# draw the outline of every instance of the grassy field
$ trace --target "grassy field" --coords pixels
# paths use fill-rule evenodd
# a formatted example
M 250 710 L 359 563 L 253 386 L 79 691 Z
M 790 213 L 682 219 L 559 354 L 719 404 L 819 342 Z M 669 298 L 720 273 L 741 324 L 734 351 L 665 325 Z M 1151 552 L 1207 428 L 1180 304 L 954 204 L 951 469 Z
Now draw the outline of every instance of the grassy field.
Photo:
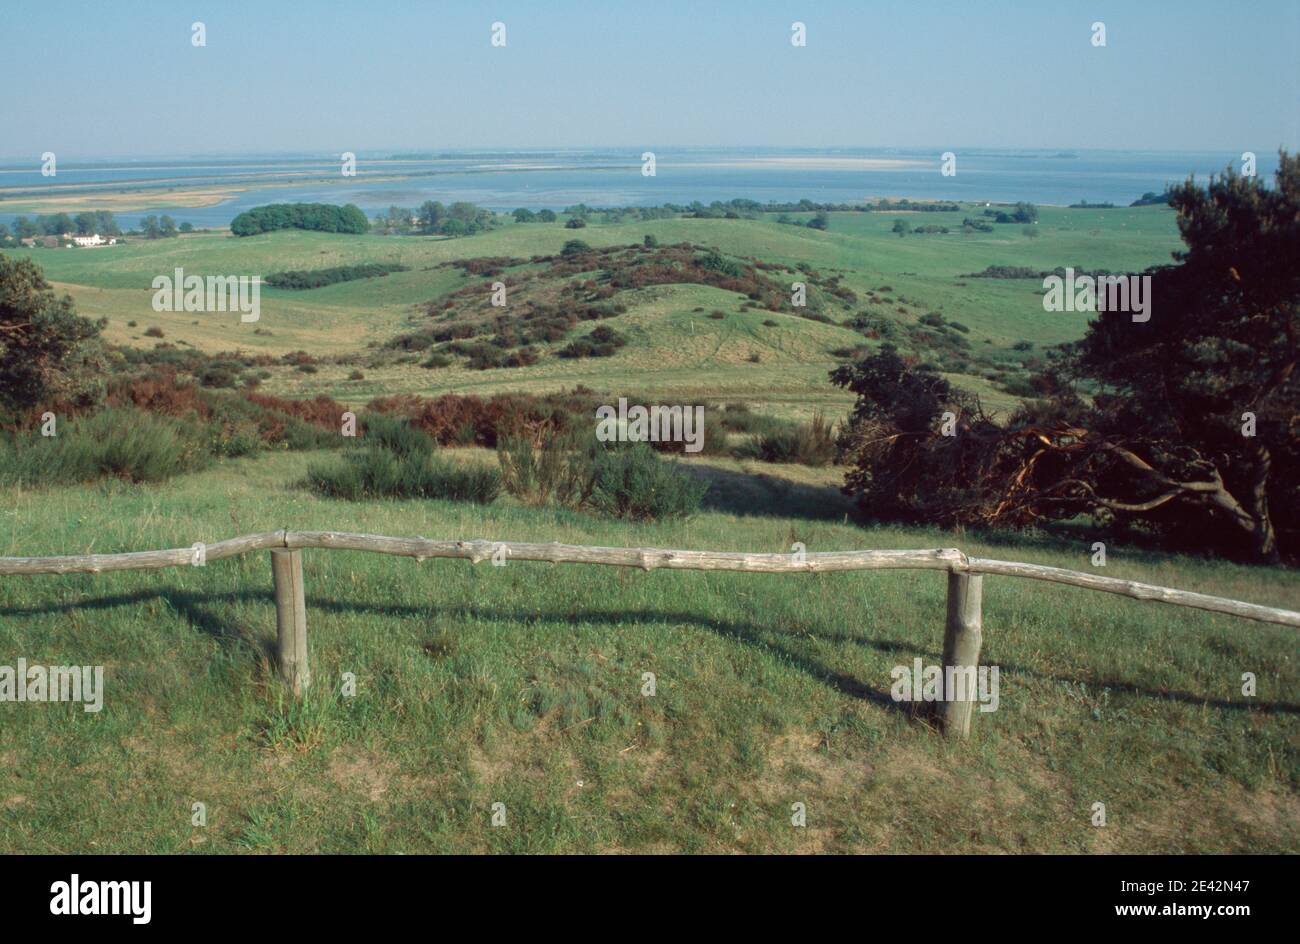
M 1063 264 L 1128 271 L 1166 261 L 1179 244 L 1172 211 L 1164 208 L 1097 210 L 1042 209 L 1036 226 L 998 225 L 992 233 L 960 234 L 960 218 L 979 214 L 973 206 L 960 213 L 836 213 L 827 232 L 762 220 L 674 220 L 590 225 L 576 233 L 560 224 L 512 224 L 469 238 L 384 237 L 285 232 L 242 238 L 213 232 L 91 250 L 30 251 L 59 289 L 70 291 L 82 313 L 109 318 L 106 337 L 116 343 L 152 348 L 158 341 L 143 334 L 149 326 L 161 328 L 166 342 L 211 353 L 236 350 L 267 355 L 302 349 L 325 358 L 359 354 L 429 320 L 420 306 L 470 284 L 491 282 L 435 265 L 469 257 L 551 255 L 575 235 L 596 247 L 638 244 L 647 233 L 665 245 L 686 241 L 738 256 L 837 274 L 862 300 L 861 308 L 911 326 L 930 311 L 967 326 L 970 349 L 1017 369 L 1030 354 L 1013 350 L 1015 342 L 1028 342 L 1037 348 L 1082 336 L 1085 316 L 1042 311 L 1039 280 L 963 279 L 994 264 L 1047 269 Z M 825 381 L 837 359 L 830 351 L 864 343 L 862 335 L 846 327 L 819 324 L 786 314 L 738 309 L 744 297 L 698 284 L 619 293 L 629 312 L 610 323 L 630 336 L 630 344 L 611 359 L 568 361 L 550 357 L 529 368 L 472 370 L 459 365 L 432 371 L 408 362 L 366 368 L 364 380 L 350 380 L 352 365 L 323 364 L 315 375 L 277 368 L 263 386 L 268 392 L 294 396 L 326 394 L 356 406 L 381 393 L 552 391 L 582 383 L 599 390 L 632 390 L 651 395 L 705 400 L 743 398 L 776 415 L 844 411 L 849 401 Z M 263 287 L 260 322 L 246 325 L 231 315 L 152 311 L 152 279 L 180 267 L 188 274 L 265 274 L 292 269 L 316 269 L 364 262 L 401 263 L 411 270 L 302 292 Z M 1016 399 L 979 375 L 955 374 L 951 378 L 1000 410 L 1014 406 Z M 897 237 L 889 231 L 899 218 L 957 227 L 953 233 Z M 879 290 L 888 303 L 867 304 L 866 294 Z M 705 316 L 715 308 L 728 314 L 722 322 Z
M 1293 630 L 1011 578 L 985 578 L 983 663 L 1000 666 L 1000 710 L 976 716 L 970 742 L 947 742 L 890 698 L 891 668 L 940 661 L 946 580 L 929 571 L 793 576 L 635 571 L 513 562 L 503 566 L 304 551 L 313 687 L 301 704 L 288 699 L 274 671 L 275 622 L 268 554 L 158 572 L 0 580 L 0 663 L 105 665 L 105 709 L 95 715 L 74 704 L 0 705 L 0 852 L 1292 852 L 1300 847 L 1300 692 Z M 957 323 L 979 369 L 949 375 L 997 410 L 1015 407 L 996 370 L 1021 371 L 1046 346 L 1082 336 L 1084 316 L 1043 312 L 1040 280 L 969 278 L 989 266 L 1077 266 L 1132 271 L 1167 260 L 1180 243 L 1169 209 L 1041 210 L 1037 226 L 998 225 L 992 233 L 893 235 L 895 219 L 960 227 L 961 214 L 835 213 L 826 232 L 764 220 L 667 220 L 621 224 L 511 224 L 465 239 L 278 233 L 241 239 L 215 232 L 93 250 L 27 251 L 85 315 L 107 317 L 107 340 L 141 350 L 164 344 L 277 356 L 303 349 L 319 359 L 315 374 L 271 364 L 260 389 L 294 398 L 325 393 L 357 408 L 378 395 L 557 391 L 578 385 L 687 403 L 743 402 L 771 417 L 842 416 L 852 401 L 826 381 L 840 350 L 878 343 L 844 323 L 857 311 L 915 329 L 930 312 Z M 114 481 L 55 488 L 0 487 L 0 556 L 145 550 L 285 527 L 433 537 L 763 551 L 959 547 L 971 554 L 1090 570 L 1091 536 L 966 534 L 868 525 L 838 488 L 844 470 L 697 457 L 685 465 L 711 483 L 702 513 L 683 521 L 634 524 L 502 498 L 488 507 L 437 501 L 348 502 L 318 497 L 300 486 L 314 453 L 267 451 L 149 486 Z M 442 264 L 470 258 L 552 255 L 575 236 L 597 247 L 639 245 L 646 234 L 780 266 L 778 282 L 802 264 L 857 294 L 827 322 L 745 306 L 747 297 L 703 283 L 653 284 L 616 293 L 622 311 L 605 321 L 628 341 L 611 358 L 561 359 L 553 352 L 595 323 L 581 324 L 527 368 L 425 367 L 384 347 L 398 335 L 434 325 L 427 304 L 493 281 Z M 409 270 L 304 292 L 263 288 L 260 322 L 243 325 L 235 314 L 154 313 L 150 283 L 159 274 L 254 274 L 392 262 Z M 1105 574 L 1300 609 L 1294 572 L 1111 546 Z M 451 450 L 458 462 L 495 463 L 486 449 Z M 524 292 L 557 292 L 563 279 L 536 279 Z M 791 826 L 791 804 L 806 804 L 807 829 Z M 1256 674 L 1258 695 L 1241 695 L 1242 672 Z M 192 803 L 206 804 L 207 826 L 191 826 Z M 1106 804 L 1107 826 L 1091 825 L 1095 802 Z M 507 825 L 490 825 L 494 803 L 505 804 Z M 657 694 L 642 695 L 643 674 L 655 674 Z
M 74 705 L 6 706 L 0 733 L 0 850 L 6 852 L 477 851 L 1284 852 L 1299 843 L 1297 677 L 1292 630 L 1007 578 L 986 578 L 984 662 L 1001 666 L 1001 709 L 976 716 L 970 743 L 946 743 L 889 700 L 890 668 L 940 658 L 944 576 L 925 572 L 792 576 L 652 572 L 521 563 L 424 562 L 344 552 L 306 551 L 305 568 L 314 688 L 300 706 L 285 698 L 273 672 L 274 618 L 267 554 L 178 570 L 94 576 L 6 578 L 0 585 L 0 652 L 36 663 L 106 665 L 105 710 L 93 715 Z M 0 555 L 127 550 L 182 545 L 271 528 L 333 528 L 440 537 L 779 551 L 800 540 L 811 550 L 959 546 L 972 553 L 1087 569 L 1086 545 L 1045 538 L 992 543 L 976 535 L 861 527 L 846 520 L 832 471 L 762 469 L 730 460 L 692 466 L 717 484 L 706 512 L 686 522 L 631 526 L 567 511 L 425 502 L 336 503 L 295 487 L 312 455 L 289 453 L 236 461 L 156 487 L 101 485 L 0 494 Z M 1111 548 L 1107 574 L 1300 608 L 1300 588 L 1288 573 Z M 1257 673 L 1258 697 L 1239 695 L 1241 672 Z M 792 828 L 790 806 L 806 803 L 807 829 Z M 208 826 L 191 827 L 192 803 L 206 803 Z M 1107 826 L 1090 825 L 1092 803 L 1106 803 Z M 491 805 L 505 803 L 507 826 L 490 826 Z M 644 672 L 656 674 L 657 695 L 641 696 Z M 346 672 L 356 675 L 356 696 L 339 694 Z M 493 461 L 483 450 L 464 450 L 461 461 Z

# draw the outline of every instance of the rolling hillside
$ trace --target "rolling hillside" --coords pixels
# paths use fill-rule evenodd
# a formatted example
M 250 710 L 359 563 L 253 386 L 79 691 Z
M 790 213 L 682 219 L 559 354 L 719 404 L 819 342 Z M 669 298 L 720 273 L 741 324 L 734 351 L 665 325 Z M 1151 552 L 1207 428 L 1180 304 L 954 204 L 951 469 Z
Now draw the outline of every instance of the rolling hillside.
M 567 229 L 560 223 L 513 224 L 463 239 L 361 236 L 282 232 L 245 238 L 209 233 L 88 251 L 32 251 L 52 281 L 72 294 L 81 312 L 110 319 L 104 335 L 113 342 L 149 348 L 160 342 L 144 329 L 158 326 L 166 343 L 214 353 L 236 351 L 273 356 L 302 349 L 325 361 L 313 375 L 273 367 L 262 389 L 291 396 L 327 394 L 356 405 L 380 393 L 550 391 L 581 383 L 596 389 L 627 389 L 659 396 L 722 398 L 733 396 L 807 414 L 818 406 L 839 410 L 847 402 L 824 381 L 840 350 L 877 343 L 844 324 L 856 310 L 912 330 L 931 312 L 968 330 L 959 339 L 986 367 L 963 374 L 905 337 L 895 343 L 935 362 L 994 408 L 1009 408 L 1016 400 L 989 377 L 1022 368 L 1034 349 L 1081 336 L 1084 316 L 1043 312 L 1040 279 L 966 278 L 993 265 L 1046 270 L 1065 265 L 1119 270 L 1166 262 L 1179 243 L 1172 213 L 1165 208 L 1098 210 L 1043 209 L 1036 226 L 1000 225 L 991 233 L 960 233 L 960 220 L 963 213 L 836 213 L 827 232 L 765 220 L 662 220 Z M 458 363 L 436 370 L 422 369 L 415 357 L 374 363 L 373 349 L 427 322 L 425 307 L 469 286 L 480 285 L 485 300 L 493 280 L 447 265 L 462 259 L 551 257 L 576 236 L 595 248 L 639 245 L 647 234 L 664 246 L 682 243 L 715 248 L 729 258 L 789 268 L 809 267 L 853 292 L 858 302 L 832 311 L 833 324 L 817 324 L 787 312 L 741 311 L 745 297 L 700 285 L 661 286 L 618 293 L 626 312 L 608 322 L 629 341 L 613 358 L 566 361 L 546 356 L 527 368 L 468 370 Z M 186 274 L 255 274 L 345 266 L 368 262 L 397 263 L 409 271 L 302 291 L 262 287 L 260 322 L 249 325 L 222 314 L 154 313 L 150 307 L 152 278 L 183 268 Z M 890 229 L 897 218 L 958 227 L 954 233 L 895 236 Z M 365 379 L 347 380 L 359 366 Z

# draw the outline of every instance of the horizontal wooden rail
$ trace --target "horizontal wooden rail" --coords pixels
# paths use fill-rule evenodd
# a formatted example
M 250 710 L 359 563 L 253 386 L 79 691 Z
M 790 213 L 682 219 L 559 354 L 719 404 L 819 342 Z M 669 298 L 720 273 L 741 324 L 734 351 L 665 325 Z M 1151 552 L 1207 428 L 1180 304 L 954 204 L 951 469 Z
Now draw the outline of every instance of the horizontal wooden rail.
M 437 541 L 419 537 L 394 537 L 331 531 L 281 531 L 241 536 L 210 544 L 143 552 L 50 557 L 0 557 L 0 575 L 95 573 L 200 565 L 253 551 L 270 550 L 277 618 L 278 666 L 281 678 L 297 697 L 311 685 L 301 549 L 314 548 L 362 551 L 425 559 L 509 560 L 592 564 L 657 569 L 783 573 L 810 573 L 892 569 L 942 570 L 948 572 L 948 600 L 943 649 L 943 694 L 934 716 L 948 737 L 967 738 L 975 708 L 975 687 L 958 685 L 957 675 L 977 668 L 982 644 L 982 575 L 993 574 L 1028 578 L 1222 613 L 1300 628 L 1300 613 L 1223 598 L 1040 565 L 970 558 L 958 549 L 906 550 L 875 550 L 786 554 L 700 551 L 484 541 Z
M 928 569 L 975 575 L 985 574 L 1021 577 L 1233 615 L 1249 619 L 1300 628 L 1300 613 L 1214 596 L 1048 566 L 968 557 L 958 549 L 838 551 L 801 554 L 726 552 L 487 541 L 440 541 L 419 537 L 396 537 L 332 531 L 277 531 L 242 536 L 201 546 L 203 562 L 211 562 L 257 550 L 319 548 L 373 552 L 424 559 L 442 558 L 465 559 L 478 563 L 499 555 L 511 560 L 635 567 L 641 569 L 710 570 L 761 573 L 812 573 L 888 569 Z M 195 546 L 144 552 L 43 557 L 0 557 L 0 575 L 95 573 L 186 566 L 197 563 Z

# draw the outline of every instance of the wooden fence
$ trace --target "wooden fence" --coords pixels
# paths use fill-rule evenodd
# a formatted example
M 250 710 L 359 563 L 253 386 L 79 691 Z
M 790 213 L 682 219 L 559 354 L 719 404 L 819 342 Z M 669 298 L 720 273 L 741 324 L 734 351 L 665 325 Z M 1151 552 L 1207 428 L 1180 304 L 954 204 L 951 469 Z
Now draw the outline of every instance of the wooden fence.
M 286 684 L 299 696 L 310 684 L 305 603 L 301 549 L 316 548 L 365 551 L 417 558 L 460 558 L 477 563 L 491 558 L 559 563 L 580 563 L 655 569 L 740 571 L 758 573 L 804 573 L 896 569 L 942 570 L 948 573 L 947 613 L 943 649 L 944 699 L 938 703 L 938 718 L 946 735 L 960 737 L 968 736 L 976 695 L 973 685 L 958 686 L 954 692 L 949 667 L 970 671 L 977 667 L 982 643 L 982 576 L 988 574 L 1034 579 L 1300 628 L 1300 613 L 1213 596 L 1052 567 L 969 557 L 957 549 L 827 552 L 796 554 L 722 552 L 483 541 L 437 541 L 419 537 L 395 537 L 328 531 L 277 531 L 243 536 L 191 547 L 129 553 L 47 557 L 0 557 L 0 576 L 107 572 L 198 565 L 254 551 L 270 550 L 277 617 L 279 671 Z

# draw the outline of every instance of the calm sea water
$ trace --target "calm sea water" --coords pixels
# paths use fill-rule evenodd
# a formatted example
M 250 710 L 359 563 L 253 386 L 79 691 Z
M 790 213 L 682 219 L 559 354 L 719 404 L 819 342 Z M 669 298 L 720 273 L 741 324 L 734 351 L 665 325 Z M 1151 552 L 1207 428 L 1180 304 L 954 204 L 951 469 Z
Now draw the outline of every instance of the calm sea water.
M 342 177 L 338 160 L 304 155 L 208 159 L 59 162 L 56 178 L 42 177 L 39 162 L 0 165 L 0 197 L 16 200 L 50 192 L 77 193 L 78 185 L 147 187 L 162 194 L 201 185 L 271 184 L 239 193 L 217 205 L 203 208 L 168 207 L 116 214 L 128 226 L 147 213 L 165 213 L 198 226 L 223 226 L 244 209 L 275 202 L 355 203 L 370 214 L 393 205 L 413 208 L 426 200 L 468 201 L 502 211 L 519 207 L 560 209 L 579 203 L 601 207 L 752 198 L 764 202 L 849 202 L 888 197 L 1067 204 L 1083 201 L 1126 205 L 1147 191 L 1158 191 L 1193 174 L 1202 181 L 1231 163 L 1240 169 L 1240 153 L 1178 152 L 957 150 L 957 175 L 940 174 L 940 150 L 846 149 L 814 150 L 732 149 L 656 149 L 657 175 L 642 176 L 640 151 L 582 150 L 438 154 L 390 162 L 391 154 L 358 155 L 357 177 Z M 1259 153 L 1257 172 L 1268 180 L 1277 166 L 1277 154 Z M 0 219 L 11 223 L 14 215 L 0 198 Z M 901 165 L 870 166 L 859 161 L 901 161 Z M 305 182 L 289 187 L 291 178 Z

